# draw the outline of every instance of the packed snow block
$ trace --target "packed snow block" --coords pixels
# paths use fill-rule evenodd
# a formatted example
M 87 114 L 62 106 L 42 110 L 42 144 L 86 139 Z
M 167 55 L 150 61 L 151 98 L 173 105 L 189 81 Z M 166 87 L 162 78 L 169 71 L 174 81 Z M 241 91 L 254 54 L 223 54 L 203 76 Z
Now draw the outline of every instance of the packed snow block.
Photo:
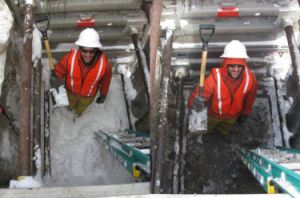
M 207 108 L 201 111 L 197 111 L 193 109 L 189 115 L 189 128 L 188 128 L 191 133 L 197 133 L 201 134 L 202 133 L 206 133 L 207 129 Z
M 56 105 L 55 103 L 54 109 L 57 108 L 65 106 L 68 106 L 69 104 L 69 103 L 66 90 L 64 87 L 64 85 L 63 85 L 59 87 L 59 94 L 55 88 L 52 88 L 50 89 L 51 95 L 52 93 L 55 99 Z
M 4 79 L 4 73 L 6 58 L 6 53 L 7 47 L 9 43 L 10 34 L 11 28 L 13 24 L 13 20 L 12 15 L 8 7 L 4 1 L 0 1 L 0 97 L 1 95 L 2 86 Z

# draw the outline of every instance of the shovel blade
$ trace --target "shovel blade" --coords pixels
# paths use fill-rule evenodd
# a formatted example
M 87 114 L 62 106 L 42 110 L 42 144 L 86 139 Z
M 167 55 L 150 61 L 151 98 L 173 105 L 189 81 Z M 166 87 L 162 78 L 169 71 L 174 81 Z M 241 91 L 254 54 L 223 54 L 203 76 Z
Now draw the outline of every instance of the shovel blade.
M 207 118 L 207 108 L 205 108 L 201 111 L 191 110 L 189 116 L 188 121 L 189 119 L 189 134 L 202 134 L 207 133 L 207 123 L 208 125 Z

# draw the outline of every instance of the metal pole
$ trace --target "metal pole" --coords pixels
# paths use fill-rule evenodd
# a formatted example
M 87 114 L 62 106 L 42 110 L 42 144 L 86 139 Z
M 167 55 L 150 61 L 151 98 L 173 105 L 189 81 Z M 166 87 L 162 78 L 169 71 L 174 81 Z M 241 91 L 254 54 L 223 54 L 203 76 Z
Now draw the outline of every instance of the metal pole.
M 33 101 L 33 128 L 34 146 L 35 151 L 36 149 L 40 149 L 41 147 L 41 59 L 36 59 L 34 63 L 35 66 L 33 70 L 34 72 L 34 82 Z M 41 168 L 40 167 L 36 167 L 34 164 L 34 174 L 36 174 L 36 171 Z M 33 151 L 33 157 L 35 154 Z
M 126 106 L 128 119 L 129 123 L 129 129 L 133 129 L 132 126 L 130 116 L 130 112 L 129 114 L 130 110 L 129 105 L 128 103 L 131 101 L 128 101 L 126 96 L 125 89 L 124 75 L 122 74 L 121 73 L 121 77 L 124 96 Z
M 293 72 L 295 76 L 298 90 L 298 94 L 300 97 L 300 88 L 299 73 L 296 71 L 300 70 L 300 56 L 299 49 L 298 49 L 296 40 L 294 34 L 293 30 L 293 26 L 289 25 L 285 27 L 285 30 L 288 43 L 291 59 L 292 60 Z
M 132 38 L 133 43 L 135 48 L 136 56 L 137 54 L 138 63 L 142 77 L 145 89 L 146 97 L 147 95 L 148 104 L 150 104 L 149 89 L 149 84 L 147 83 L 146 74 L 145 75 L 146 71 L 148 75 L 149 75 L 148 71 L 146 58 L 144 53 L 141 47 L 141 46 L 138 35 L 135 31 L 131 36 Z
M 177 80 L 177 85 L 176 106 L 176 117 L 175 138 L 175 143 L 174 147 L 175 157 L 174 161 L 175 163 L 173 170 L 173 181 L 172 192 L 173 194 L 177 194 L 179 193 L 180 181 L 180 172 L 181 166 L 180 162 L 181 158 L 182 142 L 183 128 L 183 112 L 184 114 L 183 107 L 183 92 L 184 78 L 184 74 L 179 73 L 182 75 L 178 75 Z
M 45 166 L 44 175 L 50 175 L 51 177 L 51 173 L 50 164 L 51 164 L 50 157 L 50 103 L 49 94 L 50 96 L 49 90 L 44 92 L 44 162 Z
M 157 53 L 159 36 L 160 32 L 160 24 L 162 8 L 162 0 L 154 0 L 153 3 L 151 12 L 150 29 L 150 110 L 152 105 L 153 99 L 153 93 L 155 77 L 155 69 Z
M 24 31 L 23 52 L 22 64 L 21 85 L 21 91 L 20 114 L 20 124 L 19 147 L 19 178 L 21 179 L 22 176 L 31 176 L 31 136 L 30 132 L 31 114 L 31 75 L 32 59 L 31 61 L 32 55 L 32 37 L 33 25 L 32 27 L 33 21 L 33 5 L 27 4 L 25 7 Z
M 141 7 L 141 9 L 145 12 L 147 19 L 149 27 L 150 29 L 150 21 L 151 7 L 151 3 L 149 2 L 145 2 Z M 148 56 L 150 56 L 149 51 L 150 53 L 150 40 L 148 35 L 146 43 L 145 50 L 147 54 L 147 67 L 149 72 L 150 70 L 150 65 L 149 61 L 150 57 Z M 150 102 L 149 103 L 150 105 Z
M 154 194 L 159 194 L 163 193 L 164 181 L 164 171 L 165 153 L 165 149 L 166 133 L 167 127 L 168 121 L 167 123 L 168 107 L 168 94 L 170 75 L 171 62 L 172 50 L 173 34 L 173 30 L 167 30 L 166 35 L 166 44 L 164 49 L 164 53 L 162 67 L 162 78 L 161 89 L 159 99 L 160 103 L 159 110 L 158 128 L 156 136 L 156 146 L 154 164 L 154 183 L 153 190 Z
M 151 4 L 150 2 L 145 2 L 141 7 L 141 9 L 145 12 L 149 25 L 150 23 L 150 18 Z

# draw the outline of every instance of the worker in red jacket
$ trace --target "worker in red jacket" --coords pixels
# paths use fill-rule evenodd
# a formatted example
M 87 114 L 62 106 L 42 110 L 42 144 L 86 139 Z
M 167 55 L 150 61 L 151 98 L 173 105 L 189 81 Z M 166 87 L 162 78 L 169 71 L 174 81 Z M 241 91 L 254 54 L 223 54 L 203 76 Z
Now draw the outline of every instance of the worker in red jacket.
M 102 46 L 99 40 L 99 34 L 92 28 L 87 28 L 81 32 L 78 39 L 75 44 L 79 46 L 79 49 L 73 49 L 62 58 L 58 63 L 55 68 L 56 77 L 51 77 L 50 83 L 53 88 L 57 88 L 61 85 L 61 81 L 65 78 L 65 85 L 69 102 L 69 110 L 75 109 L 76 114 L 81 115 L 93 101 L 97 94 L 97 90 L 100 88 L 100 96 L 95 100 L 99 104 L 104 103 L 106 96 L 108 92 L 112 76 L 112 71 L 111 66 L 105 54 L 101 51 L 100 47 Z
M 250 70 L 246 63 L 246 58 L 249 58 L 247 54 L 245 46 L 237 40 L 234 40 L 227 44 L 221 57 L 223 57 L 223 67 L 217 68 L 213 68 L 210 74 L 206 78 L 204 84 L 203 97 L 199 97 L 199 87 L 197 87 L 189 99 L 189 108 L 194 109 L 198 111 L 202 110 L 204 106 L 208 106 L 208 122 L 207 133 L 203 134 L 202 137 L 203 142 L 209 142 L 210 134 L 214 129 L 220 132 L 223 136 L 223 140 L 227 143 L 231 143 L 232 141 L 228 133 L 230 129 L 236 122 L 241 123 L 246 122 L 248 116 L 251 112 L 254 101 L 255 100 L 258 87 L 257 81 L 255 76 Z

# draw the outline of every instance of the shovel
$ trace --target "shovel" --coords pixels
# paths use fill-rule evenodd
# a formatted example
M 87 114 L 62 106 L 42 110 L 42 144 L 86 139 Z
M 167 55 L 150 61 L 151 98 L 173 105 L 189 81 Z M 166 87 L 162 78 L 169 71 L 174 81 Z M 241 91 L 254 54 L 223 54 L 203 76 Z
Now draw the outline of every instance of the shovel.
M 199 90 L 199 96 L 202 97 L 203 93 L 205 75 L 206 67 L 206 63 L 207 53 L 208 43 L 211 39 L 214 33 L 215 29 L 215 25 L 211 24 L 203 24 L 199 26 L 199 31 L 200 37 L 203 43 L 202 48 L 202 58 L 200 75 Z M 190 131 L 191 131 L 190 135 L 195 134 L 200 134 L 207 133 L 207 108 L 206 108 L 199 112 L 193 112 L 189 117 L 189 123 Z M 205 40 L 202 36 L 202 30 L 211 30 L 211 33 L 209 37 Z
M 44 42 L 48 58 L 50 66 L 51 73 L 53 77 L 56 77 L 55 68 L 53 62 L 52 56 L 49 44 L 47 33 L 47 31 L 49 27 L 49 20 L 48 16 L 46 16 L 39 18 L 35 19 L 35 23 L 37 28 L 42 34 L 42 35 Z M 43 21 L 47 21 L 47 27 L 43 30 L 40 29 L 37 23 L 41 22 L 45 22 Z M 54 107 L 56 103 L 54 95 L 51 93 L 52 102 Z M 58 93 L 58 88 L 57 91 Z

